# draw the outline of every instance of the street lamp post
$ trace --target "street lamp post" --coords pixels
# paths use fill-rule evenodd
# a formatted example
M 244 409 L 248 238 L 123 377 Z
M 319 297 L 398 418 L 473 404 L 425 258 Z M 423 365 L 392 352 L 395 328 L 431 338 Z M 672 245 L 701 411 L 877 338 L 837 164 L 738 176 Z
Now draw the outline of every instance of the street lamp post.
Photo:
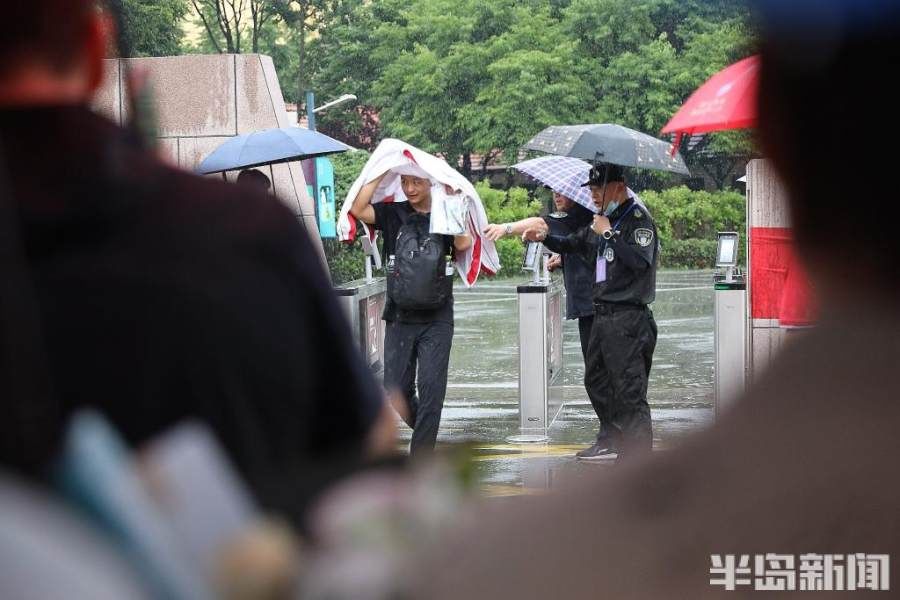
M 314 104 L 315 100 L 313 91 L 309 90 L 306 93 L 306 104 L 308 123 L 308 128 L 311 132 L 316 130 Z
M 314 92 L 309 89 L 306 93 L 306 104 L 308 123 L 308 129 L 312 131 L 316 131 L 315 117 L 315 113 L 325 110 L 329 108 L 348 101 L 354 101 L 358 98 L 353 94 L 344 94 L 336 99 L 326 103 L 322 106 L 316 107 L 315 102 Z

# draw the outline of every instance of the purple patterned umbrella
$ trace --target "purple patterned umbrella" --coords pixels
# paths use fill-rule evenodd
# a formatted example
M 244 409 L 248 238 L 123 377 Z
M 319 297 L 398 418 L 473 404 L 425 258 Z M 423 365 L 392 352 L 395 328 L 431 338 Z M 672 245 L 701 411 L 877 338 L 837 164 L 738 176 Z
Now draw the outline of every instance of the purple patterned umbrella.
M 581 159 L 555 155 L 549 155 L 516 163 L 513 167 L 537 180 L 554 191 L 571 199 L 596 214 L 597 210 L 588 187 L 581 187 L 588 179 L 588 173 L 591 167 L 589 163 Z

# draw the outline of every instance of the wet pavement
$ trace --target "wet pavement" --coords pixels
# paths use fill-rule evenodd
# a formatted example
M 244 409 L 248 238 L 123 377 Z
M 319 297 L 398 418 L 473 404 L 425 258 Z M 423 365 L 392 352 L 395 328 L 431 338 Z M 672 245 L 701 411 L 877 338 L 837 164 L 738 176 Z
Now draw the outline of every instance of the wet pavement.
M 547 444 L 509 444 L 507 438 L 518 433 L 518 340 L 516 286 L 522 280 L 482 280 L 473 290 L 456 289 L 455 334 L 451 356 L 448 389 L 438 440 L 439 444 L 467 442 L 475 447 L 475 469 L 486 492 L 493 494 L 515 494 L 549 487 L 559 474 L 577 475 L 579 470 L 599 468 L 597 464 L 587 464 L 574 460 L 573 453 L 593 442 L 598 423 L 582 384 L 584 370 L 576 321 L 564 321 L 564 384 L 565 404 L 549 430 Z M 713 413 L 713 288 L 711 271 L 663 271 L 658 274 L 656 302 L 651 306 L 660 331 L 648 391 L 654 430 L 654 450 L 662 451 L 673 446 L 685 435 L 711 424 Z M 401 436 L 406 440 L 411 432 L 404 427 Z

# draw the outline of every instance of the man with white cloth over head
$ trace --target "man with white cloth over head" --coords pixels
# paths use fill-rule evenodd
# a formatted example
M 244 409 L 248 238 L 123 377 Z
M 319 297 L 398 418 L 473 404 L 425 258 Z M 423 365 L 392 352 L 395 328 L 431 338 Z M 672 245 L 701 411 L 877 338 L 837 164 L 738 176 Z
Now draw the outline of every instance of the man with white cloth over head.
M 383 316 L 386 322 L 384 386 L 391 394 L 402 393 L 406 410 L 399 411 L 413 431 L 410 450 L 413 455 L 434 450 L 446 389 L 449 358 L 453 334 L 453 309 L 452 278 L 456 256 L 466 256 L 469 268 L 462 272 L 467 285 L 474 283 L 472 268 L 493 273 L 498 265 L 491 269 L 486 254 L 496 255 L 492 244 L 488 253 L 484 253 L 484 242 L 471 216 L 465 215 L 466 231 L 458 235 L 435 234 L 431 219 L 433 194 L 460 194 L 484 216 L 474 188 L 443 161 L 396 140 L 386 140 L 374 153 L 348 195 L 348 204 L 342 212 L 341 235 L 348 238 L 347 224 L 354 226 L 347 213 L 384 234 L 383 254 L 388 284 L 388 296 Z

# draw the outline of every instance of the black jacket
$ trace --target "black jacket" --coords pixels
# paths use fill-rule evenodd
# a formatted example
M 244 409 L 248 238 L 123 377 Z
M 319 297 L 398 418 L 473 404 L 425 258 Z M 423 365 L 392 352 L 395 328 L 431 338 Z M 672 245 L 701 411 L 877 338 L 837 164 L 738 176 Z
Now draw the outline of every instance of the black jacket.
M 578 253 L 562 253 L 563 269 L 563 278 L 566 291 L 566 317 L 570 320 L 593 315 L 592 296 L 592 288 L 594 280 L 594 263 Z M 553 213 L 544 217 L 544 221 L 548 224 L 550 235 L 566 236 L 579 230 L 592 221 L 592 213 L 581 206 L 574 206 L 566 213 Z
M 38 299 L 51 380 L 60 407 L 57 428 L 62 429 L 71 412 L 86 405 L 100 409 L 131 444 L 140 444 L 182 420 L 192 418 L 208 423 L 265 505 L 276 505 L 286 486 L 304 485 L 319 465 L 360 456 L 363 440 L 382 405 L 378 388 L 359 356 L 318 254 L 295 215 L 275 198 L 256 194 L 218 180 L 198 177 L 170 167 L 132 142 L 122 129 L 81 107 L 0 110 L 0 143 L 5 148 L 13 201 Z
M 656 276 L 659 244 L 655 223 L 646 210 L 635 204 L 632 198 L 615 210 L 609 217 L 615 233 L 609 241 L 594 233 L 590 225 L 568 236 L 549 235 L 543 242 L 551 251 L 563 253 L 578 253 L 595 265 L 595 282 L 593 286 L 593 302 L 636 305 L 647 305 L 655 299 Z M 605 281 L 596 282 L 596 264 L 598 260 L 605 260 Z

